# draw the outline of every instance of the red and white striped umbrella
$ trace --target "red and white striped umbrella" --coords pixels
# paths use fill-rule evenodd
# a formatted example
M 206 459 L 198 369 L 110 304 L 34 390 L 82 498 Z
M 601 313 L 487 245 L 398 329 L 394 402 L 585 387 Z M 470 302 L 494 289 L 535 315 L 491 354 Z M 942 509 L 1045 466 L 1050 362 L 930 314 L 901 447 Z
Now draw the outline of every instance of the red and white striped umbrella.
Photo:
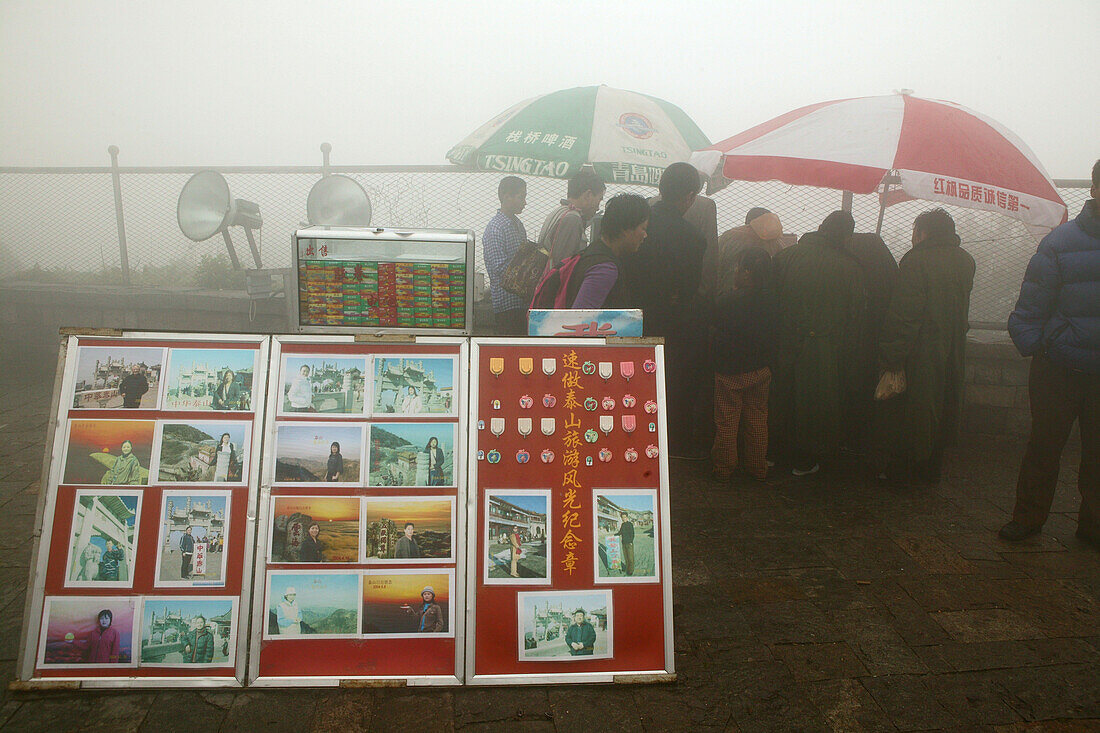
M 694 153 L 691 161 L 706 175 L 722 174 L 727 179 L 755 181 L 779 180 L 791 184 L 832 188 L 857 193 L 874 193 L 892 170 L 899 176 L 901 189 L 911 197 L 975 209 L 1000 212 L 1023 222 L 1038 235 L 1067 220 L 1067 209 L 1045 169 L 1025 142 L 998 122 L 955 103 L 897 94 L 822 102 L 797 109 Z

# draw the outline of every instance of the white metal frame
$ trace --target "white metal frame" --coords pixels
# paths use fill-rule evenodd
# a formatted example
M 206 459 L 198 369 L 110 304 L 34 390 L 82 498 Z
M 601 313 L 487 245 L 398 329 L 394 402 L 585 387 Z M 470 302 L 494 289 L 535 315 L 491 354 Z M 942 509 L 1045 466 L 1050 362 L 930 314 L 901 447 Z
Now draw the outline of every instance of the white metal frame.
M 464 640 L 465 627 L 459 610 L 466 607 L 466 584 L 461 581 L 462 558 L 466 552 L 465 489 L 467 484 L 466 465 L 461 458 L 468 453 L 468 430 L 464 429 L 462 419 L 468 412 L 469 398 L 464 370 L 468 364 L 469 338 L 464 336 L 415 336 L 416 345 L 442 345 L 459 346 L 453 385 L 461 385 L 456 412 L 445 419 L 458 418 L 454 459 L 455 482 L 457 489 L 454 548 L 454 568 L 417 567 L 414 572 L 446 571 L 454 574 L 455 580 L 452 584 L 452 602 L 454 609 L 455 673 L 450 675 L 388 676 L 260 676 L 259 672 L 267 610 L 263 593 L 255 593 L 252 607 L 252 625 L 249 653 L 248 685 L 256 687 L 336 687 L 347 683 L 365 685 L 375 684 L 384 685 L 398 680 L 409 686 L 455 686 L 463 683 L 465 645 Z M 257 528 L 257 545 L 267 542 L 272 503 L 271 490 L 274 484 L 273 446 L 277 414 L 272 410 L 267 416 L 263 432 L 264 445 Z M 303 335 L 273 336 L 271 347 L 270 362 L 276 370 L 282 365 L 282 344 L 314 344 L 321 350 L 327 345 L 356 343 L 353 335 Z M 256 589 L 266 588 L 267 556 L 266 551 L 255 558 L 253 584 Z M 267 397 L 269 405 L 281 397 L 281 375 L 273 370 Z M 409 345 L 408 336 L 395 335 L 391 342 L 383 338 L 363 344 L 367 351 L 373 343 L 380 346 Z M 373 568 L 342 568 L 342 572 L 357 572 L 364 575 Z M 369 488 L 365 479 L 357 486 L 361 491 Z M 362 420 L 373 423 L 369 412 Z M 359 643 L 371 639 L 360 635 Z M 364 464 L 368 461 L 368 455 L 363 455 Z
M 56 682 L 77 682 L 84 688 L 240 687 L 246 670 L 247 628 L 238 627 L 233 677 L 134 676 L 130 677 L 33 677 L 37 666 L 45 597 L 45 588 L 53 524 L 44 522 L 46 517 L 54 518 L 57 504 L 57 492 L 63 466 L 69 407 L 75 383 L 78 349 L 81 339 L 116 339 L 121 346 L 128 340 L 190 342 L 214 348 L 220 343 L 249 343 L 258 345 L 258 357 L 253 375 L 252 396 L 265 393 L 267 389 L 267 371 L 270 336 L 254 334 L 218 334 L 126 331 L 119 334 L 99 335 L 92 333 L 64 337 L 60 346 L 50 419 L 47 425 L 46 447 L 42 475 L 45 480 L 36 512 L 35 526 L 40 529 L 31 557 L 27 598 L 24 610 L 17 675 L 19 679 L 46 685 Z M 254 471 L 248 482 L 248 503 L 242 577 L 238 608 L 243 608 L 251 596 L 251 575 L 247 570 L 252 567 L 255 543 L 246 539 L 254 537 L 259 475 Z M 264 404 L 257 404 L 253 397 L 252 436 L 260 435 L 258 428 L 264 424 Z M 260 440 L 252 440 L 249 461 L 256 466 L 261 454 Z M 140 643 L 140 620 L 136 619 L 135 643 Z M 163 374 L 161 390 L 165 390 L 168 376 Z M 142 596 L 134 596 L 140 610 Z M 148 410 L 137 417 L 147 419 Z M 148 595 L 161 595 L 155 590 Z M 163 407 L 163 391 L 159 405 Z M 245 618 L 238 613 L 238 622 Z
M 674 648 L 671 541 L 668 526 L 671 521 L 667 446 L 668 442 L 665 410 L 659 410 L 657 417 L 660 450 L 659 459 L 661 530 L 661 582 L 664 608 L 664 668 L 653 670 L 631 670 L 589 673 L 548 672 L 535 674 L 517 674 L 479 675 L 475 673 L 475 637 L 471 634 L 466 637 L 466 685 L 496 685 L 627 682 L 632 681 L 651 681 L 655 677 L 667 677 L 674 674 Z M 477 409 L 479 393 L 480 346 L 484 345 L 571 346 L 586 347 L 609 344 L 604 338 L 497 338 L 471 338 L 468 399 L 470 439 L 468 453 L 467 540 L 476 544 L 478 540 L 477 513 Z M 476 629 L 476 595 L 479 578 L 477 571 L 478 551 L 467 553 L 467 629 Z M 666 398 L 663 345 L 653 346 L 656 365 L 657 402 L 666 405 Z M 531 586 L 523 586 L 521 591 L 535 591 Z M 613 345 L 631 346 L 628 340 Z

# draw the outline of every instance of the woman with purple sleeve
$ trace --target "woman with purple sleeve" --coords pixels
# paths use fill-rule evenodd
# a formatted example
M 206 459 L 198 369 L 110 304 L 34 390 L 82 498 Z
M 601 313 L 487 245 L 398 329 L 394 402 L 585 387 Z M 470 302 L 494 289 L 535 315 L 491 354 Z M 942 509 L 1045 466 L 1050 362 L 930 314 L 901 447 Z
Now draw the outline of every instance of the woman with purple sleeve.
M 643 197 L 631 194 L 619 194 L 608 201 L 602 221 L 599 241 L 593 243 L 583 251 L 567 283 L 565 301 L 572 309 L 619 309 L 632 307 L 631 297 L 621 266 L 622 259 L 635 253 L 645 239 L 649 218 L 649 206 Z

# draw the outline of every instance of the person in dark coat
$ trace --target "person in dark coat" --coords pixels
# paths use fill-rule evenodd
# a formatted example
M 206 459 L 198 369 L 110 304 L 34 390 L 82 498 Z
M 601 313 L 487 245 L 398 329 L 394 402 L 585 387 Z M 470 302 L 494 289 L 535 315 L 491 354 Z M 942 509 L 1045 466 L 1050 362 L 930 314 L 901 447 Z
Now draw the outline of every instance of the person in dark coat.
M 123 408 L 140 408 L 141 397 L 149 391 L 149 384 L 147 378 L 142 374 L 140 365 L 134 364 L 131 368 L 131 373 L 124 377 L 119 384 L 118 391 L 123 398 Z
M 631 194 L 619 194 L 608 201 L 602 221 L 599 240 L 583 250 L 565 286 L 564 301 L 565 307 L 584 309 L 621 309 L 634 307 L 634 297 L 628 278 L 623 274 L 629 271 L 630 262 L 646 238 L 650 211 L 643 197 Z
M 586 619 L 586 612 L 578 607 L 573 614 L 573 622 L 567 629 L 564 640 L 570 654 L 574 656 L 589 656 L 594 654 L 594 647 L 596 640 L 596 633 L 594 628 Z
M 189 580 L 191 576 L 192 564 L 195 543 L 192 533 L 192 526 L 187 526 L 179 541 L 179 548 L 181 552 L 181 580 Z
M 1058 477 L 1061 454 L 1075 421 L 1079 421 L 1081 448 L 1078 487 L 1081 497 L 1076 535 L 1079 539 L 1100 549 L 1100 159 L 1093 165 L 1091 195 L 1076 218 L 1060 226 L 1043 238 L 1026 271 L 1019 299 L 1009 319 L 1008 330 L 1021 355 L 1032 357 L 1028 384 L 1032 422 L 1031 433 L 1019 473 L 1013 519 L 1000 529 L 1000 538 L 1016 542 L 1038 533 L 1049 514 Z
M 327 459 L 326 473 L 325 478 L 325 482 L 339 482 L 344 471 L 343 458 L 341 452 L 341 447 L 339 442 L 335 441 L 330 444 L 330 454 Z
M 437 436 L 431 436 L 428 441 L 424 452 L 428 455 L 427 482 L 428 486 L 441 486 L 446 485 L 443 466 L 445 458 L 443 450 L 439 446 L 439 442 Z
M 659 336 L 665 339 L 666 382 L 668 389 L 669 445 L 671 454 L 682 458 L 703 459 L 706 455 L 700 443 L 693 441 L 693 414 L 701 365 L 705 356 L 706 334 L 705 309 L 701 309 L 698 294 L 706 242 L 704 235 L 683 217 L 692 206 L 701 186 L 699 172 L 690 164 L 681 162 L 668 166 L 662 175 L 659 186 L 661 198 L 652 205 L 647 238 L 633 258 L 625 263 L 628 283 L 636 303 L 643 311 L 643 328 L 646 336 Z
M 632 576 L 635 568 L 635 555 L 634 550 L 635 528 L 627 512 L 620 512 L 621 523 L 619 529 L 616 534 L 620 539 L 622 554 L 623 573 L 627 576 Z
M 893 255 L 881 237 L 874 233 L 854 233 L 848 242 L 846 249 L 861 267 L 866 295 L 865 319 L 856 359 L 853 389 L 848 398 L 848 432 L 845 439 L 850 449 L 861 451 L 869 448 L 870 437 L 877 428 L 874 399 L 874 392 L 880 376 L 878 353 L 880 335 L 897 276 L 898 265 Z
M 215 647 L 215 640 L 203 616 L 199 615 L 196 619 L 196 627 L 185 645 L 183 662 L 188 663 L 212 663 Z
M 125 559 L 125 555 L 121 549 L 117 547 L 113 541 L 108 540 L 106 543 L 106 549 L 101 556 L 99 566 L 98 580 L 115 581 L 119 580 L 120 563 Z
M 320 542 L 319 537 L 320 528 L 318 522 L 313 522 L 308 526 L 307 535 L 303 538 L 299 553 L 299 562 L 324 562 L 323 553 L 323 543 Z
M 773 373 L 769 411 L 769 437 L 776 447 L 772 454 L 793 462 L 793 475 L 802 476 L 819 471 L 819 461 L 835 452 L 844 433 L 844 401 L 853 384 L 852 356 L 857 353 L 865 304 L 862 270 L 845 248 L 855 226 L 851 213 L 837 210 L 826 217 L 816 232 L 807 233 L 794 245 L 781 251 L 773 260 L 774 282 L 779 304 L 779 345 Z
M 715 436 L 712 449 L 713 475 L 720 480 L 728 480 L 739 463 L 748 473 L 759 480 L 766 478 L 768 438 L 768 403 L 771 378 L 770 366 L 774 360 L 777 336 L 777 303 L 771 288 L 771 259 L 765 249 L 753 247 L 743 251 L 733 273 L 734 289 L 720 296 L 713 309 L 712 355 L 714 364 L 714 410 Z M 744 442 L 744 452 L 738 449 L 739 438 Z
M 879 344 L 881 367 L 884 372 L 904 372 L 907 388 L 897 399 L 898 423 L 887 450 L 891 458 L 887 474 L 894 478 L 912 478 L 934 482 L 939 480 L 944 447 L 953 444 L 959 424 L 965 367 L 965 351 L 970 296 L 975 273 L 975 261 L 960 245 L 953 220 L 944 209 L 933 209 L 917 216 L 913 226 L 912 249 L 903 257 L 898 269 L 896 285 L 883 323 Z
M 398 539 L 395 550 L 394 558 L 405 559 L 407 558 L 412 559 L 421 557 L 418 545 L 414 537 L 415 530 L 415 526 L 413 522 L 406 522 L 404 526 L 404 531 L 402 536 Z
M 241 390 L 235 379 L 235 373 L 230 369 L 226 369 L 212 395 L 211 410 L 241 410 Z

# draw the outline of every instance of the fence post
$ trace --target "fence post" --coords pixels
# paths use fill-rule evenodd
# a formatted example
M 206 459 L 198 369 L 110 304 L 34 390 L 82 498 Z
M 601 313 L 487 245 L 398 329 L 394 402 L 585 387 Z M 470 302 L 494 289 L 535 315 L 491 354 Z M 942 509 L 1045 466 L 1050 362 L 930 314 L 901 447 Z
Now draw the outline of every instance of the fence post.
M 323 160 L 322 161 L 322 176 L 324 177 L 329 175 L 330 161 L 330 155 L 332 147 L 330 143 L 325 142 L 321 144 L 320 149 L 322 153 Z
M 112 145 L 107 149 L 111 157 L 112 177 L 116 219 L 117 233 L 120 251 L 120 262 L 123 285 L 130 285 L 130 271 L 126 241 L 118 159 L 119 149 L 117 145 Z

